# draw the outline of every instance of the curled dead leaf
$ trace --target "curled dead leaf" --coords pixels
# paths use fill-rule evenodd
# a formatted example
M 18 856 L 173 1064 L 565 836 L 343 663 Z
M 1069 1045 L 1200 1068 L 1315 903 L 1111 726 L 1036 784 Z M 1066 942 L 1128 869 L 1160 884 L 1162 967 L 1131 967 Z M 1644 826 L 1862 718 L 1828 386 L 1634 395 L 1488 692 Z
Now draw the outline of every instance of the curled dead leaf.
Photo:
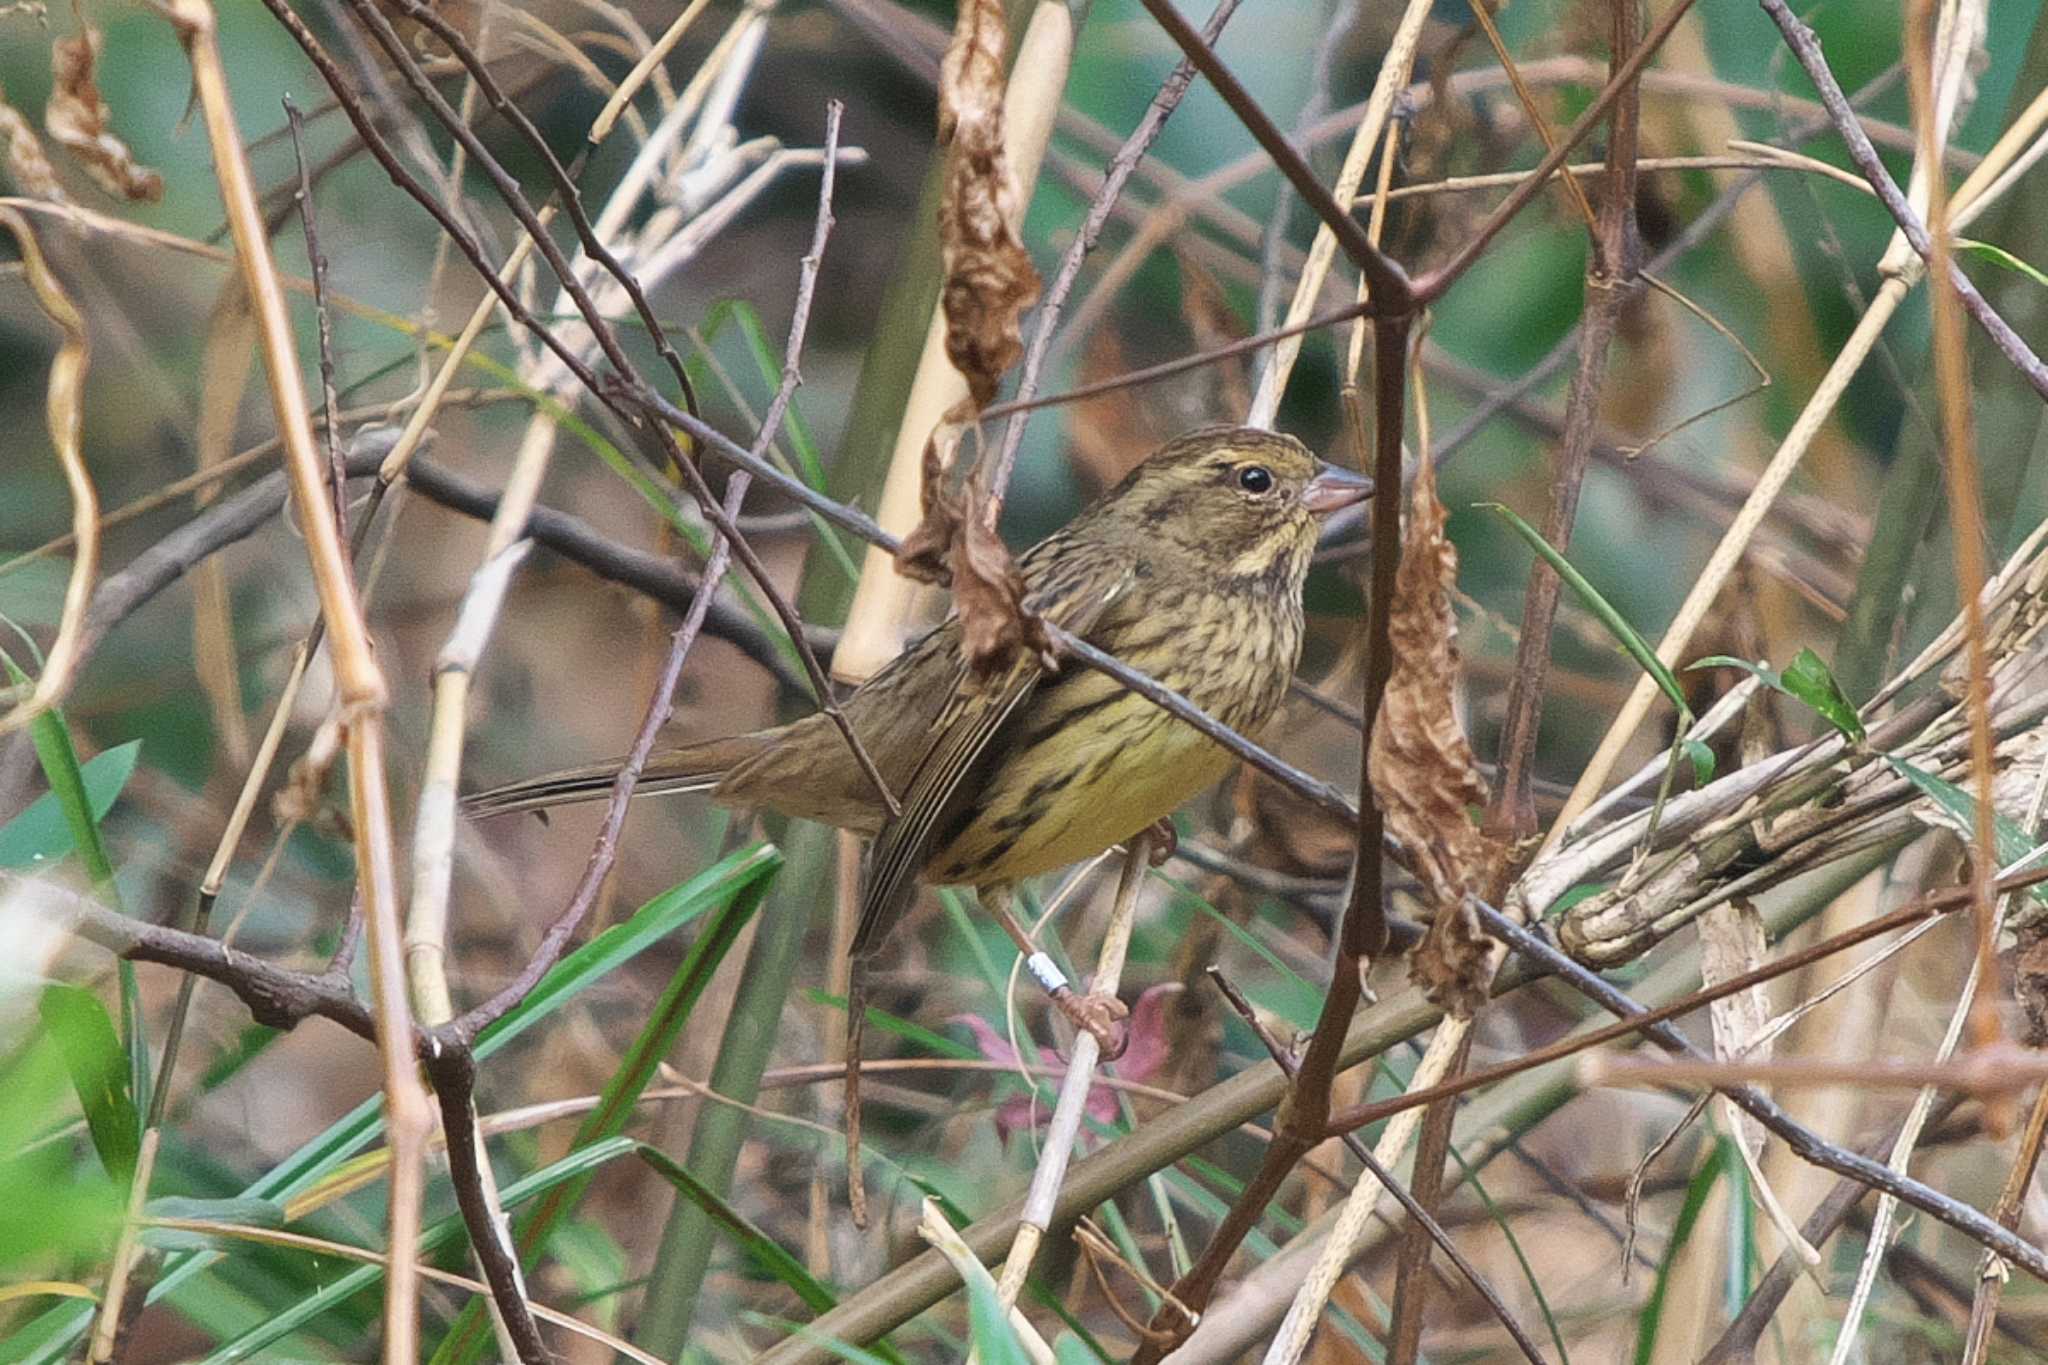
M 964 660 L 975 677 L 985 679 L 1007 668 L 1020 650 L 1027 650 L 1043 662 L 1052 660 L 1055 654 L 1041 619 L 1023 606 L 1024 581 L 1008 548 L 982 516 L 967 508 L 952 546 L 952 593 L 962 625 L 961 648 Z
M 133 201 L 155 202 L 162 197 L 163 176 L 138 162 L 126 144 L 109 130 L 109 110 L 96 86 L 93 75 L 104 38 L 98 29 L 86 28 L 74 37 L 57 40 L 52 47 L 53 88 L 45 110 L 44 126 L 53 141 L 79 159 L 92 179 L 109 193 Z
M 1430 928 L 1411 959 L 1411 978 L 1452 1011 L 1466 1014 L 1484 999 L 1492 967 L 1488 943 L 1466 901 L 1487 884 L 1504 850 L 1482 833 L 1469 811 L 1487 800 L 1488 791 L 1454 707 L 1459 663 L 1451 595 L 1456 583 L 1457 554 L 1446 533 L 1446 512 L 1436 492 L 1433 463 L 1425 454 L 1417 473 L 1389 621 L 1394 663 L 1373 733 L 1370 773 L 1374 799 L 1385 816 L 1388 830 L 1407 848 L 1430 915 Z
M 34 198 L 62 202 L 66 198 L 40 140 L 27 118 L 5 100 L 4 92 L 0 92 L 0 145 L 4 145 L 5 165 L 8 177 L 22 194 Z
M 920 523 L 902 540 L 894 561 L 898 572 L 920 582 L 944 585 L 950 576 L 952 547 L 961 527 L 960 497 L 952 487 L 951 463 L 971 414 L 965 401 L 950 410 L 928 437 L 922 454 Z
M 1020 315 L 1036 300 L 1041 282 L 1018 234 L 1024 199 L 1003 146 L 1005 18 L 1000 0 L 968 0 L 960 6 L 955 33 L 941 66 L 939 140 L 950 148 L 939 212 L 942 265 L 941 307 L 947 321 L 946 354 L 967 383 L 977 408 L 992 402 L 1002 375 L 1022 354 Z

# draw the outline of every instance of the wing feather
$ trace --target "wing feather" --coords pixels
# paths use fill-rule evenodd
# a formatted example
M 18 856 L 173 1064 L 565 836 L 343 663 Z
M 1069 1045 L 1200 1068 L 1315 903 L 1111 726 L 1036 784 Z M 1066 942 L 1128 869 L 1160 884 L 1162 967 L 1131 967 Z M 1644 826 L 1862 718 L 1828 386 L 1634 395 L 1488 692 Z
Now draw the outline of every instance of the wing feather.
M 861 912 L 850 953 L 858 959 L 877 949 L 914 897 L 917 876 L 931 855 L 934 835 L 982 785 L 975 780 L 977 765 L 999 747 L 993 743 L 1033 693 L 1046 671 L 1026 652 L 1001 679 L 974 690 L 965 686 L 965 666 L 953 678 L 952 700 L 934 728 L 934 737 L 902 798 L 899 817 L 883 826 L 870 851 L 863 880 Z M 1073 634 L 1086 634 L 1128 586 L 1133 578 L 1127 566 L 1107 574 L 1087 574 L 1071 552 L 1046 565 L 1044 576 L 1026 603 Z M 1098 591 L 1075 590 L 1074 581 L 1093 577 L 1106 584 Z M 1051 541 L 1036 549 L 1052 549 Z

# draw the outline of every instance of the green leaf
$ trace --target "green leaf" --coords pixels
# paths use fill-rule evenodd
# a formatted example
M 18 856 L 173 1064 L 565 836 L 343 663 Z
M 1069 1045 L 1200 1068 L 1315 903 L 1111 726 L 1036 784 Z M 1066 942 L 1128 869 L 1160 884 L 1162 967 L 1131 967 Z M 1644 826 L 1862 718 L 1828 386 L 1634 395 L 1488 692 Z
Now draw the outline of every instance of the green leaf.
M 1693 1177 L 1666 1246 L 1649 1298 L 1640 1313 L 1634 1358 L 1638 1365 L 1648 1365 L 1655 1357 L 1662 1312 L 1679 1254 L 1691 1236 L 1714 1185 L 1731 1164 L 1739 1165 L 1739 1158 L 1732 1158 L 1728 1141 L 1723 1139 L 1715 1145 L 1712 1154 Z
M 744 884 L 691 946 L 641 1030 L 604 1087 L 597 1107 L 582 1120 L 570 1145 L 571 1152 L 619 1132 L 632 1117 L 638 1101 L 663 1057 L 667 1057 L 699 998 L 741 932 L 757 910 L 771 878 L 761 877 Z M 576 1181 L 552 1189 L 519 1224 L 515 1238 L 522 1260 L 528 1261 L 545 1245 L 562 1217 L 574 1207 L 587 1187 L 587 1181 Z M 473 1360 L 487 1337 L 481 1303 L 468 1305 L 433 1356 L 435 1363 Z
M 985 1365 L 1030 1365 L 1030 1359 L 1009 1322 L 1000 1302 L 992 1279 L 985 1274 L 969 1278 L 970 1334 L 976 1354 Z
M 837 1305 L 837 1299 L 828 1288 L 816 1280 L 795 1257 L 692 1175 L 687 1169 L 656 1147 L 643 1143 L 635 1147 L 639 1158 L 676 1189 L 679 1195 L 699 1207 L 715 1225 L 722 1229 L 761 1272 L 792 1290 L 813 1313 L 822 1313 Z
M 38 1003 L 42 1021 L 60 1048 L 102 1166 L 117 1185 L 126 1185 L 132 1176 L 139 1149 L 140 1123 L 136 1098 L 131 1090 L 128 1060 L 106 1008 L 94 993 L 65 983 L 45 986 Z
M 521 1005 L 482 1034 L 476 1053 L 480 1062 L 578 997 L 581 993 L 679 927 L 781 866 L 781 855 L 773 845 L 763 843 L 737 851 L 689 881 L 650 900 L 628 918 L 565 956 Z M 383 1131 L 382 1097 L 373 1095 L 249 1185 L 243 1194 L 286 1200 L 309 1189 L 376 1140 Z M 55 1306 L 0 1343 L 0 1360 L 35 1365 L 54 1365 L 91 1325 L 92 1306 L 68 1303 Z M 218 1253 L 186 1254 L 169 1265 L 148 1294 L 153 1303 L 186 1285 L 216 1260 Z M 306 1317 L 350 1296 L 366 1279 L 336 1298 L 324 1298 Z
M 55 791 L 45 793 L 4 826 L 0 826 L 0 867 L 20 868 L 60 858 L 78 847 L 75 831 Z M 132 775 L 138 759 L 141 740 L 134 740 L 104 752 L 82 765 L 82 779 L 86 805 L 93 823 L 104 819 Z
M 1969 252 L 2003 268 L 2020 274 L 2044 286 L 2048 286 L 2048 273 L 2005 250 L 1992 244 L 1974 239 L 1958 238 L 1952 243 L 1956 248 Z
M 1545 541 L 1541 533 L 1508 507 L 1499 503 L 1480 503 L 1479 507 L 1494 511 L 1527 542 L 1535 553 L 1552 567 L 1631 657 L 1656 683 L 1683 716 L 1691 715 L 1685 696 L 1675 677 L 1645 640 L 1632 626 L 1561 553 Z
M 1802 648 L 1782 674 L 1782 685 L 1790 694 L 1810 707 L 1852 743 L 1862 743 L 1867 733 L 1856 709 L 1843 692 L 1827 664 L 1811 648 Z
M 1807 706 L 1852 743 L 1863 743 L 1867 732 L 1855 707 L 1843 692 L 1827 664 L 1809 648 L 1803 648 L 1782 675 L 1763 664 L 1725 655 L 1706 656 L 1687 666 L 1687 671 L 1718 667 L 1733 667 L 1754 675 L 1766 686 Z
M 729 321 L 736 324 L 768 395 L 772 396 L 782 383 L 782 359 L 772 345 L 756 308 L 744 299 L 726 299 L 715 304 L 707 314 L 700 334 L 707 349 Z M 813 489 L 826 489 L 827 477 L 813 436 L 801 413 L 797 395 L 793 394 L 784 416 L 780 436 L 787 438 L 801 467 L 798 475 Z M 832 554 L 849 581 L 859 578 L 859 566 L 839 529 L 813 510 L 809 516 L 823 546 Z M 768 454 L 775 457 L 779 452 L 771 447 Z
M 477 1056 L 480 1061 L 547 1018 L 595 982 L 702 913 L 723 904 L 751 884 L 773 873 L 782 863 L 782 855 L 773 845 L 762 843 L 736 853 L 684 883 L 651 899 L 627 920 L 599 934 L 582 947 L 566 955 L 521 1004 L 483 1032 L 478 1039 Z
M 921 1045 L 937 1056 L 958 1059 L 973 1059 L 979 1055 L 974 1049 L 932 1030 L 869 1005 L 866 1011 L 866 1022 L 868 1026 Z M 844 1012 L 847 1007 L 846 997 L 816 988 L 808 988 L 804 994 L 813 1003 Z
M 232 1361 L 276 1359 L 276 1354 L 264 1354 L 267 1348 L 333 1307 L 382 1280 L 385 1267 L 380 1264 L 366 1264 L 353 1269 L 224 1345 L 206 1358 L 206 1365 L 225 1365 Z M 501 1204 L 508 1211 L 566 1181 L 585 1177 L 605 1164 L 631 1152 L 637 1144 L 628 1138 L 613 1138 L 573 1154 L 501 1189 Z M 459 1215 L 452 1215 L 429 1226 L 420 1236 L 421 1253 L 429 1253 L 457 1243 L 467 1233 Z
M 1974 841 L 1978 803 L 1967 791 L 1906 761 L 1885 754 L 1886 762 L 1930 799 L 1944 818 L 1942 822 L 1967 843 Z M 2022 826 L 1993 809 L 1994 839 L 1999 868 L 2011 867 L 2035 851 L 2036 846 Z M 2027 889 L 2029 895 L 2048 905 L 2048 884 L 2039 884 Z
M 68 726 L 61 709 L 52 708 L 36 716 L 29 724 L 29 731 L 47 782 L 94 888 L 117 912 L 122 909 L 111 862 L 104 846 Z M 146 1105 L 151 1092 L 150 1055 L 134 965 L 122 958 L 115 965 L 121 1008 L 120 1035 L 129 1073 L 128 1088 L 136 1106 Z M 29 681 L 10 658 L 0 654 L 11 677 L 20 685 Z M 140 1141 L 140 1111 L 138 1107 L 135 1140 Z
M 1686 738 L 1682 743 L 1682 747 L 1693 768 L 1695 786 L 1704 787 L 1713 781 L 1716 764 L 1712 749 L 1701 741 Z

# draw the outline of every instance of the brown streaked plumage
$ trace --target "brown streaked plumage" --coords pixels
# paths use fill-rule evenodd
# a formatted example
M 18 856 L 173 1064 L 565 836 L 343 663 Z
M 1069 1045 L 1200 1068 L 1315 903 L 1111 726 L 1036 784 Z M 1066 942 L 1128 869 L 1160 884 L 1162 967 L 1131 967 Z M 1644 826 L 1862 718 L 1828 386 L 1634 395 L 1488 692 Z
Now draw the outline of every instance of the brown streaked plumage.
M 1215 782 L 1230 765 L 1226 750 L 1100 673 L 1072 663 L 1049 675 L 1027 656 L 993 682 L 971 686 L 959 656 L 957 619 L 949 618 L 850 695 L 842 709 L 902 806 L 893 823 L 833 723 L 821 715 L 750 734 L 687 745 L 655 754 L 638 789 L 643 792 L 707 790 L 723 805 L 766 808 L 874 836 L 854 953 L 871 954 L 907 904 L 918 880 L 993 890 L 1087 857 L 1130 838 Z M 1317 460 L 1297 439 L 1251 428 L 1211 427 L 1190 432 L 1162 447 L 1076 519 L 1020 557 L 1028 607 L 1160 680 L 1233 728 L 1255 733 L 1278 708 L 1299 657 L 1302 628 L 1301 592 L 1322 515 L 1365 497 L 1370 481 Z M 484 816 L 594 798 L 610 788 L 617 760 L 507 786 L 469 798 L 467 809 Z

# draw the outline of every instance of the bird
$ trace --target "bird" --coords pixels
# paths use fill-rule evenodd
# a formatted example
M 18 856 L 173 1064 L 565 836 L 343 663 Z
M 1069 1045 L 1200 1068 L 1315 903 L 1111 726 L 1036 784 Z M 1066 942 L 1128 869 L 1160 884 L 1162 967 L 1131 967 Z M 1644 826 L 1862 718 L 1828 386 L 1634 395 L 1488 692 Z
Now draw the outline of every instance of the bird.
M 821 822 L 870 837 L 852 952 L 856 978 L 924 885 L 970 885 L 1029 956 L 1032 945 L 1007 909 L 1016 882 L 1085 860 L 1156 826 L 1227 773 L 1229 751 L 1108 675 L 1067 659 L 1050 669 L 1029 649 L 985 679 L 963 657 L 957 613 L 923 635 L 848 696 L 839 709 L 899 805 L 894 816 L 832 717 L 820 712 L 782 726 L 665 749 L 649 758 L 638 792 L 706 791 L 719 803 Z M 1169 440 L 1072 521 L 1019 556 L 1023 607 L 1163 683 L 1233 730 L 1254 735 L 1277 713 L 1299 661 L 1304 625 L 1302 591 L 1324 517 L 1371 495 L 1371 478 L 1318 458 L 1294 436 L 1246 426 L 1208 426 Z M 607 794 L 621 765 L 615 760 L 516 782 L 468 798 L 465 809 L 479 817 L 597 798 Z M 1081 1007 L 1035 966 L 1033 971 L 1075 1022 L 1104 1038 L 1103 1013 Z

